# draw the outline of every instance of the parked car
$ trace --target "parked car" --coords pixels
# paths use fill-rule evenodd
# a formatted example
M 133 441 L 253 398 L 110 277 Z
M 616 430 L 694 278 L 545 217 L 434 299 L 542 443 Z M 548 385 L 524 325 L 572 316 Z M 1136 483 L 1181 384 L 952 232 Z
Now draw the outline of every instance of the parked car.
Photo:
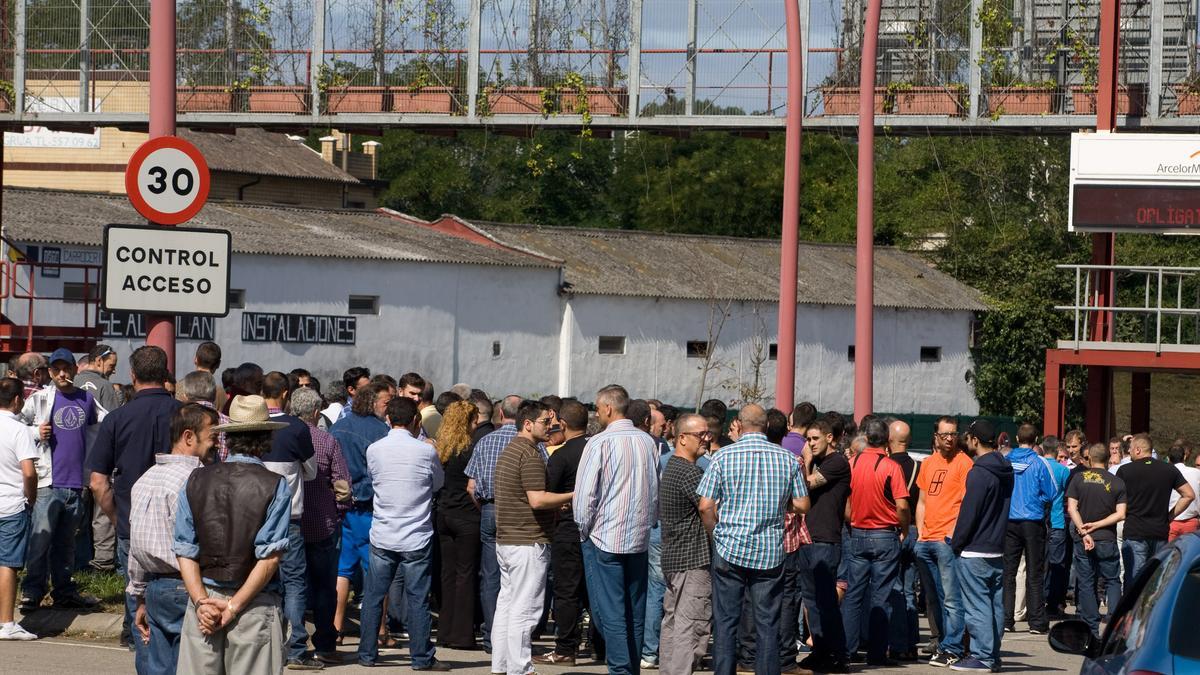
M 1083 620 L 1073 619 L 1054 624 L 1049 633 L 1049 644 L 1055 651 L 1084 656 L 1080 675 L 1120 674 L 1125 675 L 1149 675 L 1200 674 L 1200 538 L 1200 534 L 1191 534 L 1179 538 L 1167 546 L 1149 561 L 1125 591 L 1101 637 L 1097 640 Z

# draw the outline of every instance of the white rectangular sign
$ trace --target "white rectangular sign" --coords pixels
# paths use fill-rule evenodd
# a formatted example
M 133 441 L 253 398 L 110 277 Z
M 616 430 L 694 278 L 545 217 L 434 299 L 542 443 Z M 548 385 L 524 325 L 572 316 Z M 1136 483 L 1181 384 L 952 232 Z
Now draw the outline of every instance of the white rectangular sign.
M 1200 134 L 1077 133 L 1072 135 L 1068 224 L 1071 231 L 1200 234 Z
M 231 236 L 229 231 L 191 228 L 121 225 L 106 225 L 104 235 L 104 270 L 102 278 L 103 306 L 105 310 L 155 313 L 224 316 L 228 315 L 228 293 L 231 268 Z

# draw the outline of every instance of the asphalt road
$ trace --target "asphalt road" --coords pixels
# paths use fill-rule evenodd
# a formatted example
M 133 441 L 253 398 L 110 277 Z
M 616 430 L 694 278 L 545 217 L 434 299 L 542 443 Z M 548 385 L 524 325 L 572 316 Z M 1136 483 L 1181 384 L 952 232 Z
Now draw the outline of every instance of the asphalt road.
M 111 642 L 63 638 L 48 638 L 26 643 L 17 642 L 0 644 L 0 672 L 27 675 L 62 675 L 66 673 L 86 673 L 90 675 L 124 674 L 133 672 L 133 658 L 128 651 Z M 1079 671 L 1080 658 L 1059 654 L 1050 649 L 1044 636 L 1036 636 L 1025 633 L 1010 633 L 1005 636 L 1002 647 L 1005 673 L 1065 673 L 1073 675 Z M 370 670 L 357 666 L 353 659 L 353 644 L 349 638 L 342 650 L 348 654 L 346 665 L 326 668 L 338 672 L 362 671 L 376 673 L 409 672 L 407 649 L 381 650 L 380 666 Z M 490 663 L 483 652 L 465 652 L 438 650 L 438 658 L 452 665 L 455 672 L 483 675 L 490 673 Z M 856 667 L 855 672 L 888 674 L 897 673 L 946 673 L 950 672 L 918 662 L 895 668 L 878 668 Z M 582 663 L 575 667 L 540 667 L 539 675 L 556 675 L 568 673 L 606 673 L 602 664 Z M 549 643 L 542 641 L 534 647 L 548 648 Z

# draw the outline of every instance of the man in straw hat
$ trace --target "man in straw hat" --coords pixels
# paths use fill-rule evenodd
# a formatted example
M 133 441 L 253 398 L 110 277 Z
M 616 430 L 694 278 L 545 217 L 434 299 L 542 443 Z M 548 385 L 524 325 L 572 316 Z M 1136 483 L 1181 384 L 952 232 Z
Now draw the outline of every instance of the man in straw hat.
M 227 461 L 195 470 L 189 477 L 178 499 L 174 549 L 179 561 L 180 572 L 190 597 L 183 624 L 178 666 L 180 672 L 224 674 L 279 673 L 283 668 L 281 603 L 276 575 L 282 554 L 287 548 L 291 498 L 286 479 L 267 469 L 259 458 L 270 450 L 273 432 L 287 425 L 270 419 L 265 399 L 258 395 L 234 397 L 229 412 L 230 421 L 213 429 L 226 434 L 229 452 Z

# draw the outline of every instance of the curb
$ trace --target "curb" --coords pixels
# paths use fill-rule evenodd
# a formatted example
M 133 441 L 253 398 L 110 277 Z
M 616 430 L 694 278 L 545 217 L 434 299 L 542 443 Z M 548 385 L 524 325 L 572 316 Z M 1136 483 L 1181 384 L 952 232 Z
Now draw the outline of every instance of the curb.
M 119 639 L 122 630 L 123 614 L 100 612 L 83 613 L 70 610 L 56 610 L 52 608 L 43 608 L 24 616 L 18 610 L 15 618 L 26 629 L 40 637 L 85 635 L 92 638 Z

